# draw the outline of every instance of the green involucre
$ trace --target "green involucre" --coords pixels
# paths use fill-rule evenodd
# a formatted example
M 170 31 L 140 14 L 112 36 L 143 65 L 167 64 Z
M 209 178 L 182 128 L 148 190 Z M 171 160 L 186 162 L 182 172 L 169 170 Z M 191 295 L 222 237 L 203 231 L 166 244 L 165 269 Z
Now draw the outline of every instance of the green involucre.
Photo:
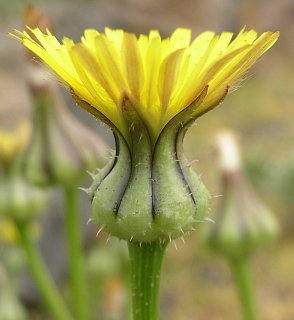
M 93 183 L 88 192 L 92 203 L 92 211 L 95 222 L 108 233 L 122 239 L 140 242 L 165 241 L 177 238 L 194 228 L 196 224 L 203 220 L 208 208 L 210 196 L 202 182 L 186 161 L 182 149 L 183 138 L 188 127 L 195 119 L 194 114 L 206 93 L 205 89 L 200 97 L 191 105 L 171 120 L 161 133 L 156 143 L 152 144 L 148 130 L 138 114 L 135 107 L 126 96 L 122 103 L 122 114 L 129 128 L 129 138 L 127 142 L 116 128 L 110 125 L 114 133 L 116 144 L 116 154 L 107 166 L 95 174 Z M 82 105 L 89 111 L 101 118 L 100 114 L 89 106 Z

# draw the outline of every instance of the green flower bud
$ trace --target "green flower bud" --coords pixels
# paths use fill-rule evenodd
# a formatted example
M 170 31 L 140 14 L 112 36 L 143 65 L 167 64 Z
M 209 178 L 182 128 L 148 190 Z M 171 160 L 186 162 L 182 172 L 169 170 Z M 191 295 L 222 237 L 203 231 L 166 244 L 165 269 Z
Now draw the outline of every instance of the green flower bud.
M 29 180 L 35 184 L 45 186 L 54 184 L 73 185 L 78 185 L 85 176 L 86 170 L 91 170 L 104 163 L 104 157 L 106 153 L 106 147 L 102 140 L 94 133 L 79 122 L 65 107 L 54 89 L 53 84 L 49 82 L 47 88 L 43 83 L 43 87 L 32 86 L 34 108 L 33 109 L 33 121 L 34 127 L 32 137 L 24 159 L 24 171 Z
M 222 188 L 223 196 L 220 201 L 216 216 L 215 223 L 208 226 L 204 235 L 204 240 L 209 247 L 218 252 L 232 259 L 243 258 L 252 254 L 257 249 L 275 238 L 279 231 L 279 226 L 273 214 L 258 198 L 247 182 L 242 171 L 238 148 L 233 136 L 229 133 L 223 133 L 218 136 L 218 149 L 219 149 L 222 171 Z
M 13 130 L 8 132 L 0 131 L 0 216 L 2 217 L 6 216 L 16 221 L 21 222 L 29 220 L 41 211 L 47 206 L 48 198 L 46 193 L 28 184 L 22 176 L 20 168 L 22 159 L 23 151 L 27 144 L 30 128 L 26 122 L 23 122 Z
M 9 174 L 2 172 L 0 172 L 0 216 L 6 216 L 20 223 L 26 222 L 30 220 L 43 211 L 47 207 L 48 203 L 48 193 L 41 190 L 27 183 L 20 174 L 14 172 Z
M 122 103 L 122 115 L 129 128 L 129 144 L 113 125 L 108 123 L 112 128 L 116 142 L 116 154 L 106 166 L 95 175 L 93 183 L 88 192 L 92 203 L 93 219 L 107 232 L 122 239 L 141 242 L 164 241 L 178 238 L 196 226 L 203 218 L 207 211 L 210 196 L 200 179 L 188 165 L 183 153 L 183 139 L 188 127 L 195 118 L 195 112 L 206 93 L 205 89 L 195 102 L 176 116 L 165 126 L 154 145 L 151 143 L 151 139 L 147 129 L 137 112 L 135 106 L 125 94 Z M 104 117 L 96 110 L 91 110 L 99 119 Z M 78 102 L 87 109 L 92 108 L 81 101 Z

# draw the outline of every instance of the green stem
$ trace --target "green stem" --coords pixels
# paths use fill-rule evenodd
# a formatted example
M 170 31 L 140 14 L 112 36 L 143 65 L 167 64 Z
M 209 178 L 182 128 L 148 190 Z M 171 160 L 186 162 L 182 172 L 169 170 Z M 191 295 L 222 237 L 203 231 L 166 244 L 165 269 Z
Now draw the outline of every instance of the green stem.
M 132 310 L 133 320 L 158 320 L 159 293 L 160 279 L 161 267 L 167 243 L 151 242 L 153 243 L 144 243 L 128 242 L 128 246 L 131 266 L 131 284 L 132 306 Z
M 88 291 L 87 290 L 83 251 L 83 241 L 82 230 L 80 220 L 80 215 L 78 197 L 78 189 L 75 187 L 65 187 L 64 191 L 65 193 L 65 223 L 68 254 L 68 264 L 72 297 L 76 320 L 82 320 L 89 319 Z
M 257 318 L 255 303 L 254 298 L 253 285 L 251 277 L 250 267 L 248 259 L 244 258 L 245 259 L 231 260 L 231 267 L 234 278 L 239 294 L 240 300 L 242 307 L 244 316 L 244 320 L 256 320 Z
M 29 225 L 23 224 L 16 224 L 19 232 L 21 243 L 26 254 L 27 262 L 30 269 L 32 275 L 40 291 L 43 296 L 44 300 L 54 319 L 59 320 L 72 320 L 72 318 L 54 282 L 44 263 L 42 258 L 36 246 L 31 239 L 29 229 Z

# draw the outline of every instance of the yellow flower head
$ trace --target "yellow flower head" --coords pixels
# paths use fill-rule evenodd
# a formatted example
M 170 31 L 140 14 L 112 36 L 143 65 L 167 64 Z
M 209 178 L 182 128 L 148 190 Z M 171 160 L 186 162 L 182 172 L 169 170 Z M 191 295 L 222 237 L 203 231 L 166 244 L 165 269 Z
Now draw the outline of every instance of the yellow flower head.
M 146 125 L 154 142 L 166 124 L 176 115 L 192 103 L 207 86 L 207 94 L 198 109 L 199 115 L 204 113 L 217 104 L 224 96 L 229 87 L 265 52 L 274 44 L 280 33 L 265 32 L 259 37 L 254 30 L 246 31 L 242 29 L 238 35 L 232 40 L 233 34 L 229 32 L 224 32 L 218 35 L 210 31 L 203 32 L 191 42 L 191 29 L 176 29 L 169 38 L 162 39 L 158 31 L 154 30 L 150 31 L 149 35 L 141 35 L 137 37 L 132 33 L 106 28 L 104 34 L 92 29 L 86 30 L 79 43 L 75 43 L 70 39 L 64 38 L 61 43 L 48 31 L 44 35 L 38 28 L 32 29 L 28 28 L 28 31 L 16 31 L 14 36 L 50 66 L 69 87 L 77 99 L 84 101 L 96 109 L 112 123 L 126 138 L 128 129 L 121 112 L 122 97 L 126 95 L 132 102 L 138 113 Z
M 0 245 L 2 242 L 4 243 L 12 245 L 20 243 L 19 242 L 19 236 L 17 228 L 13 220 L 9 218 L 1 218 L 0 221 Z M 40 224 L 36 222 L 32 222 L 29 227 L 30 227 L 30 235 L 35 239 L 39 239 L 41 236 L 42 232 L 42 228 Z
M 27 121 L 23 121 L 12 131 L 0 131 L 0 160 L 8 161 L 12 160 L 15 156 L 25 148 L 28 142 L 30 136 L 31 128 L 28 122 Z
M 17 230 L 14 223 L 9 219 L 2 218 L 0 221 L 0 242 L 4 242 L 9 244 L 13 244 L 17 243 L 19 239 L 18 238 Z

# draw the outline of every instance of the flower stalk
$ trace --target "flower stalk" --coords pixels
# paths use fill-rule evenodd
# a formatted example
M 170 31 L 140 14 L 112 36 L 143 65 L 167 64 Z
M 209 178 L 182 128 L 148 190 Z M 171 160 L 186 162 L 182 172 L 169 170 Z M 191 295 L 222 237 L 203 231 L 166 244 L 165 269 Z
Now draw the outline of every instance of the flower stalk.
M 78 197 L 78 191 L 76 187 L 64 187 L 65 211 L 65 219 L 66 235 L 68 254 L 68 264 L 70 279 L 70 284 L 72 295 L 72 303 L 74 307 L 74 313 L 76 317 L 75 319 L 80 320 L 89 319 L 88 293 L 84 262 L 83 247 L 83 239 L 80 219 Z
M 250 263 L 255 252 L 263 246 L 275 239 L 279 231 L 279 226 L 272 212 L 263 204 L 247 181 L 243 170 L 240 152 L 235 136 L 229 131 L 218 133 L 217 140 L 217 147 L 222 176 L 222 187 L 223 196 L 222 201 L 219 206 L 216 218 L 216 223 L 207 227 L 204 236 L 204 240 L 209 247 L 215 252 L 224 256 L 229 262 L 242 307 L 244 320 L 257 320 L 257 314 L 254 296 L 254 290 L 251 276 Z
M 251 276 L 250 265 L 250 261 L 246 257 L 241 259 L 230 260 L 230 264 L 235 283 L 239 294 L 239 297 L 243 312 L 244 320 L 258 320 L 257 313 L 255 303 L 254 294 L 254 290 Z
M 131 280 L 132 308 L 132 320 L 158 320 L 159 298 L 160 277 L 162 262 L 168 242 L 160 243 L 161 242 L 142 243 L 127 241 L 128 245 L 131 268 Z
M 44 300 L 54 319 L 59 320 L 73 320 L 72 316 L 64 303 L 64 301 L 55 285 L 53 280 L 50 274 L 47 269 L 45 264 L 30 236 L 29 228 L 29 224 L 22 223 L 17 223 L 16 226 L 17 226 L 21 242 L 27 258 L 27 262 L 30 269 L 32 275 L 38 287 L 42 294 Z

